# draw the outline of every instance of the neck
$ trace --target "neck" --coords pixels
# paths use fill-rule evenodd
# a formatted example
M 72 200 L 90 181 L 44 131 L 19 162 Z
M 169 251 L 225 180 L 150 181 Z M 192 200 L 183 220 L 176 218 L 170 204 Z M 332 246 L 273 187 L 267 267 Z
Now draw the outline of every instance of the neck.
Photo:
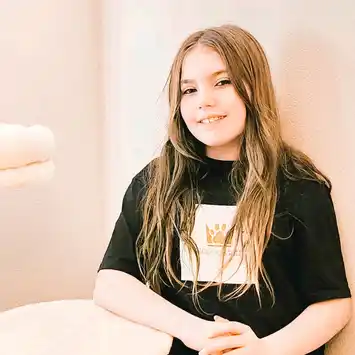
M 206 146 L 206 153 L 205 153 L 207 157 L 217 160 L 226 161 L 234 161 L 239 160 L 239 151 L 240 150 L 235 147 L 231 149 L 227 149 L 224 147 L 210 147 Z

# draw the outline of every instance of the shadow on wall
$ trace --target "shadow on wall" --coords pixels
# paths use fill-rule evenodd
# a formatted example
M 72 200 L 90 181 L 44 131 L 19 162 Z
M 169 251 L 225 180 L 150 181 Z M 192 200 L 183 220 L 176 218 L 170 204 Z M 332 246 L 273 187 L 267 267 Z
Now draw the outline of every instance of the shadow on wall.
M 333 197 L 336 207 L 342 239 L 343 250 L 349 281 L 354 280 L 355 270 L 351 263 L 352 257 L 351 253 L 355 248 L 353 238 L 349 237 L 355 232 L 355 226 L 350 199 L 354 200 L 353 196 L 349 199 L 351 191 L 344 194 L 344 189 L 353 185 L 355 171 L 349 162 L 351 158 L 349 121 L 351 117 L 345 106 L 344 93 L 344 85 L 347 79 L 348 70 L 351 66 L 350 59 L 336 43 L 327 42 L 324 38 L 311 32 L 305 32 L 294 30 L 285 36 L 281 47 L 278 82 L 278 96 L 284 137 L 289 142 L 309 154 L 320 169 L 324 171 L 330 178 L 334 187 Z M 342 332 L 332 344 L 330 354 L 354 353 L 354 345 L 350 344 L 355 327 L 354 320 L 350 325 Z

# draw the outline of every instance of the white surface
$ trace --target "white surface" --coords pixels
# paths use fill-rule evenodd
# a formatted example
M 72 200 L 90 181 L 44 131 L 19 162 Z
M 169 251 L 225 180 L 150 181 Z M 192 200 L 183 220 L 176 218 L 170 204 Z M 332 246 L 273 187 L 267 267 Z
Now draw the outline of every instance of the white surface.
M 52 159 L 55 146 L 53 133 L 49 128 L 40 125 L 26 126 L 18 124 L 12 124 L 0 123 L 0 170 L 23 167 L 32 163 L 44 162 Z
M 167 355 L 171 346 L 171 337 L 165 334 L 154 330 L 125 320 L 93 304 L 92 300 L 66 300 L 33 304 L 0 313 L 0 354 L 5 355 L 144 355 Z
M 0 187 L 9 188 L 18 188 L 34 184 L 39 184 L 45 182 L 49 180 L 53 177 L 55 169 L 54 161 L 49 160 L 44 162 L 31 163 L 22 167 L 0 170 Z
M 45 126 L 39 125 L 26 126 L 18 124 L 14 124 L 0 123 L 0 187 L 20 187 L 35 183 L 40 183 L 50 180 L 53 176 L 55 168 L 54 163 L 52 159 L 55 148 L 54 136 L 51 130 Z

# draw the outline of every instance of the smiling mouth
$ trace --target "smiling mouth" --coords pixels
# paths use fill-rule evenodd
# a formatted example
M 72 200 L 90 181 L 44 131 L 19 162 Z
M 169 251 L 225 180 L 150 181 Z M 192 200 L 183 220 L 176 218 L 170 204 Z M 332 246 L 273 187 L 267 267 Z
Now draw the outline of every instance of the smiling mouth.
M 215 116 L 217 117 L 212 117 L 201 120 L 200 123 L 204 124 L 208 124 L 216 122 L 221 120 L 225 118 L 227 116 Z

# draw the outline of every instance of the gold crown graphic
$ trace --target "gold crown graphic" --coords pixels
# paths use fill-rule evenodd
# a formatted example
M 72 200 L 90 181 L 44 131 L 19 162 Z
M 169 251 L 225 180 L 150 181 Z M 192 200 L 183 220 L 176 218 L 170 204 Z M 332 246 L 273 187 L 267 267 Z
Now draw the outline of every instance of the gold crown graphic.
M 215 223 L 214 228 L 209 228 L 209 227 L 206 223 L 206 235 L 207 245 L 210 246 L 219 246 L 219 247 L 223 246 L 226 236 L 227 231 L 226 230 L 226 224 L 216 224 Z M 227 246 L 231 247 L 231 243 L 228 243 Z

